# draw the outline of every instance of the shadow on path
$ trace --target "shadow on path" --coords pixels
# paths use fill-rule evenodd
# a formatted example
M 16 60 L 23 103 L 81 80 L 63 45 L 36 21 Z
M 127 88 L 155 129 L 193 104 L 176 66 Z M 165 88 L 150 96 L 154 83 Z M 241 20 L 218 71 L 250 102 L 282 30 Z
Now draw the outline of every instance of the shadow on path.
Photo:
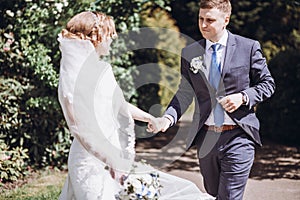
M 300 148 L 277 144 L 273 142 L 269 141 L 265 141 L 262 148 L 257 148 L 255 161 L 251 171 L 250 178 L 257 179 L 273 179 L 282 178 L 295 179 L 300 180 Z
M 192 148 L 185 152 L 184 147 L 185 143 L 183 135 L 179 137 L 176 148 L 169 149 L 168 153 L 164 152 L 163 147 L 169 144 L 176 136 L 180 129 L 180 133 L 188 133 L 189 126 L 189 122 L 181 122 L 171 128 L 165 133 L 160 133 L 156 135 L 150 135 L 151 137 L 137 139 L 136 147 L 138 159 L 144 159 L 151 164 L 154 162 L 160 164 L 159 168 L 163 168 L 164 171 L 179 170 L 185 170 L 191 172 L 199 172 L 198 160 L 196 154 L 196 149 Z M 268 141 L 264 141 L 263 147 L 257 148 L 255 160 L 251 171 L 250 178 L 259 180 L 264 179 L 273 179 L 284 178 L 300 180 L 300 147 L 294 147 L 278 144 Z

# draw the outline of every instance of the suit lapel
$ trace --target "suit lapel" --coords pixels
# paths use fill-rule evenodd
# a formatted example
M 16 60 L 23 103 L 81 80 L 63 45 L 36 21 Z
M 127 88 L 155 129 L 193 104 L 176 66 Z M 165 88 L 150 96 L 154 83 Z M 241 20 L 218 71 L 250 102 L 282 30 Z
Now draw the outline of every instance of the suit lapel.
M 211 92 L 209 93 L 212 93 L 212 90 L 214 94 L 216 90 L 214 88 L 209 82 L 208 77 L 206 77 L 206 75 L 202 72 L 200 72 L 202 78 L 205 83 L 205 85 L 209 88 L 207 89 Z M 203 52 L 200 54 L 203 56 L 205 55 L 206 45 L 206 41 L 207 40 L 203 39 L 199 41 L 199 43 L 202 47 Z M 209 76 L 209 73 L 208 74 Z
M 205 52 L 206 44 L 205 39 L 203 39 L 199 41 L 199 43 L 201 47 L 202 52 L 200 52 L 200 55 L 204 57 L 205 56 Z M 201 71 L 199 72 L 202 78 L 206 83 L 207 81 L 207 79 L 203 71 Z
M 191 71 L 189 72 L 190 74 L 191 80 L 195 88 L 203 87 L 204 85 L 207 86 L 208 91 L 210 91 L 210 93 L 215 90 L 210 84 L 203 71 L 200 70 L 199 72 L 195 74 Z M 189 61 L 190 63 L 192 58 L 199 56 L 204 56 L 205 52 L 205 48 L 206 44 L 205 39 L 203 39 L 197 42 L 199 43 L 191 49 L 191 53 L 189 55 Z M 216 92 L 213 92 L 214 93 Z
M 203 51 L 202 54 L 206 53 L 205 52 L 206 44 L 205 39 L 201 39 L 199 42 L 199 43 L 201 46 Z
M 226 50 L 225 55 L 224 63 L 222 73 L 222 79 L 223 79 L 225 75 L 229 70 L 231 65 L 230 66 L 230 62 L 231 60 L 233 55 L 234 55 L 236 43 L 234 35 L 232 34 L 228 31 L 228 38 Z
M 197 47 L 192 55 L 193 55 L 190 59 L 190 60 L 195 57 L 198 56 L 204 56 L 205 54 L 205 46 L 206 44 L 204 39 L 201 40 L 197 43 L 199 44 L 198 47 Z M 206 78 L 204 72 L 202 70 L 198 70 L 200 71 L 196 74 L 200 74 L 200 75 L 203 79 L 205 82 Z M 197 78 L 197 77 L 199 78 L 198 76 L 194 76 Z

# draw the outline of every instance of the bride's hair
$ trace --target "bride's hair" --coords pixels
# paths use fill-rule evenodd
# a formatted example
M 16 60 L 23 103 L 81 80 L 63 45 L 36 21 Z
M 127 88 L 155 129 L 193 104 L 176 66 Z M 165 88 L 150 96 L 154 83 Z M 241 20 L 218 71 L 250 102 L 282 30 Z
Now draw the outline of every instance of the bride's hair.
M 62 36 L 66 38 L 78 39 L 89 40 L 93 43 L 94 46 L 110 37 L 111 38 L 113 38 L 117 36 L 113 19 L 109 16 L 103 13 L 97 12 L 86 11 L 78 14 L 73 17 L 67 24 L 66 28 L 62 30 Z

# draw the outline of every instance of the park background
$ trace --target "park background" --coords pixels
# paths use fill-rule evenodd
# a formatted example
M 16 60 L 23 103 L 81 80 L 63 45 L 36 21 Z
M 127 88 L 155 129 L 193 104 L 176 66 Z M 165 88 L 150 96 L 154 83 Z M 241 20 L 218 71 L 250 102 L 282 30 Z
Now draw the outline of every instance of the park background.
M 116 77 L 124 92 L 126 99 L 146 111 L 153 111 L 153 115 L 159 115 L 168 103 L 174 92 L 163 86 L 167 83 L 169 87 L 177 88 L 179 76 L 167 76 L 165 72 L 171 69 L 180 72 L 180 56 L 161 49 L 169 49 L 176 52 L 193 41 L 201 39 L 201 35 L 198 28 L 198 20 L 199 0 L 108 0 L 104 1 L 84 0 L 71 1 L 65 0 L 0 0 L 0 66 L 0 166 L 1 190 L 6 191 L 25 184 L 39 174 L 60 173 L 66 170 L 67 157 L 72 138 L 66 126 L 58 100 L 57 95 L 60 55 L 57 36 L 70 18 L 80 11 L 91 10 L 101 11 L 114 17 L 119 35 L 130 31 L 138 36 L 140 27 L 157 27 L 172 30 L 172 34 L 154 29 L 151 33 L 155 48 L 146 48 L 128 52 L 128 46 L 126 38 L 120 37 L 114 42 L 111 55 L 108 59 L 111 63 Z M 260 42 L 276 84 L 276 91 L 272 98 L 256 107 L 256 111 L 261 123 L 261 130 L 262 140 L 266 143 L 264 161 L 272 163 L 266 166 L 262 161 L 259 170 L 266 170 L 255 174 L 255 167 L 252 174 L 261 178 L 271 170 L 274 175 L 266 178 L 287 178 L 295 180 L 300 180 L 300 132 L 298 128 L 300 124 L 300 94 L 300 0 L 232 0 L 232 17 L 228 28 L 231 32 L 255 39 Z M 139 66 L 149 63 L 157 63 L 155 69 L 163 75 L 158 77 L 144 76 L 148 83 L 136 88 L 135 77 L 139 75 Z M 143 132 L 145 124 L 137 124 L 137 132 Z M 49 194 L 52 198 L 59 193 L 59 187 Z M 137 139 L 137 145 L 147 145 L 144 139 Z M 9 193 L 5 198 L 16 199 L 16 194 Z M 284 164 L 280 167 L 278 157 L 283 158 Z M 154 105 L 160 105 L 159 109 L 152 109 Z M 189 39 L 182 38 L 181 34 L 187 35 Z M 147 140 L 156 142 L 156 137 Z M 183 162 L 176 167 L 185 167 Z M 156 84 L 150 84 L 154 78 Z M 256 161 L 263 159 L 257 156 Z M 176 126 L 173 130 L 176 135 Z

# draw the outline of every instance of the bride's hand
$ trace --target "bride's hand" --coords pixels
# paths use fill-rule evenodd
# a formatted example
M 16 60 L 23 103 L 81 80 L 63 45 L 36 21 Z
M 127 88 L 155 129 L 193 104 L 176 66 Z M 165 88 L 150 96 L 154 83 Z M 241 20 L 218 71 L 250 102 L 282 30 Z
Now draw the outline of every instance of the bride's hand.
M 117 171 L 112 168 L 109 168 L 109 170 L 111 177 L 122 185 L 124 184 L 124 180 L 125 181 L 127 176 L 123 173 Z
M 171 122 L 168 118 L 164 117 L 160 117 L 156 118 L 153 117 L 150 121 L 149 123 L 148 121 L 148 126 L 147 131 L 150 132 L 157 133 L 161 131 L 164 132 L 170 127 Z
M 156 130 L 156 125 L 154 124 L 155 118 L 155 117 L 150 114 L 147 116 L 147 118 L 145 122 L 149 123 L 147 124 L 147 128 L 146 131 L 148 132 L 152 132 L 150 133 L 154 132 L 155 128 Z

